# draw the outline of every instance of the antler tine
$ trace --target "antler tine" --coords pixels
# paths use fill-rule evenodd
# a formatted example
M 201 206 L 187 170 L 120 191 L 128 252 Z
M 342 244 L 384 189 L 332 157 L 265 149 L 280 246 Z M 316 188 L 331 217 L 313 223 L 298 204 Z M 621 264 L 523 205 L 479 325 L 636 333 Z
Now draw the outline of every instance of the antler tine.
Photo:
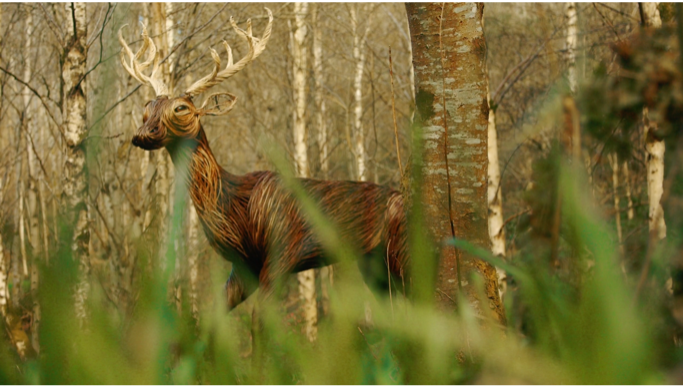
M 142 83 L 146 82 L 139 77 L 133 66 L 134 60 L 136 58 L 140 58 L 141 54 L 147 47 L 147 41 L 144 41 L 144 44 L 135 55 L 131 50 L 123 38 L 122 33 L 123 28 L 128 24 L 121 26 L 118 32 L 119 41 L 122 47 L 122 51 L 120 53 L 120 60 L 123 66 L 128 73 L 137 80 Z M 128 63 L 124 56 L 127 55 L 129 59 Z
M 193 96 L 197 95 L 232 76 L 242 69 L 261 54 L 264 50 L 270 37 L 272 28 L 273 16 L 271 11 L 267 8 L 265 8 L 268 14 L 268 23 L 261 39 L 252 36 L 252 26 L 250 20 L 247 23 L 247 28 L 245 31 L 239 28 L 231 16 L 230 21 L 235 31 L 246 39 L 249 46 L 249 50 L 248 54 L 236 63 L 233 62 L 233 58 L 230 46 L 224 40 L 223 43 L 227 52 L 228 60 L 227 65 L 223 70 L 219 71 L 219 64 L 217 64 L 212 74 L 205 77 L 192 84 L 185 92 L 186 95 Z M 211 49 L 213 53 L 217 53 Z
M 148 36 L 146 26 L 141 22 L 142 28 L 143 45 L 134 56 L 133 53 L 122 36 L 122 30 L 125 25 L 120 28 L 119 33 L 119 40 L 122 47 L 122 51 L 120 55 L 121 62 L 125 69 L 137 80 L 143 84 L 148 84 L 153 88 L 157 96 L 169 94 L 167 88 L 164 82 L 159 78 L 159 54 L 153 40 Z M 150 67 L 151 63 L 154 66 L 150 76 L 143 75 L 143 71 Z M 152 48 L 145 61 L 140 62 L 140 59 L 149 48 Z M 128 64 L 125 58 L 125 54 L 129 59 Z

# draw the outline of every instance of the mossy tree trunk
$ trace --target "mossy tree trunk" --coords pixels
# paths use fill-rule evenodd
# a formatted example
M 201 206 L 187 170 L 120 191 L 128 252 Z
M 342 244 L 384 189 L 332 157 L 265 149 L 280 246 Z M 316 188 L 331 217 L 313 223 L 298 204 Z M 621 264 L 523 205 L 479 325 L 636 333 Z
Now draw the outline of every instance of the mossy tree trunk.
M 406 7 L 411 34 L 417 110 L 416 119 L 421 125 L 422 149 L 413 153 L 423 153 L 421 190 L 426 225 L 434 242 L 439 243 L 452 236 L 464 239 L 484 248 L 491 247 L 488 228 L 487 175 L 488 164 L 487 133 L 489 107 L 487 94 L 486 47 L 482 25 L 483 5 L 478 3 L 407 3 Z M 505 324 L 505 316 L 499 294 L 496 270 L 493 266 L 465 252 L 446 246 L 441 246 L 435 297 L 440 308 L 451 310 L 457 306 L 459 292 L 469 303 L 477 314 Z M 488 302 L 484 307 L 479 302 L 479 297 L 486 297 Z

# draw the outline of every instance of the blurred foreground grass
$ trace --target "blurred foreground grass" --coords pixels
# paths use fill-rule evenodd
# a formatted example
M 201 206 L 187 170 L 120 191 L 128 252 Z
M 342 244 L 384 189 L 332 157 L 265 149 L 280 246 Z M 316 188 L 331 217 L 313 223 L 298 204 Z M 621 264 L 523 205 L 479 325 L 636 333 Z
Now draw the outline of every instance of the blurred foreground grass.
M 506 328 L 475 318 L 467 304 L 460 302 L 458 314 L 437 312 L 430 301 L 412 301 L 396 295 L 391 306 L 388 295 L 373 297 L 354 268 L 342 267 L 331 295 L 331 312 L 320 322 L 317 342 L 311 345 L 299 331 L 287 326 L 277 303 L 267 303 L 265 329 L 270 342 L 259 364 L 252 358 L 249 332 L 251 299 L 229 314 L 225 311 L 223 285 L 227 275 L 218 261 L 211 264 L 213 303 L 203 306 L 196 321 L 186 301 L 178 309 L 169 301 L 168 283 L 176 255 L 173 245 L 168 248 L 166 265 L 150 268 L 141 242 L 138 298 L 132 312 L 124 315 L 108 307 L 100 285 L 94 280 L 89 300 L 90 316 L 85 326 L 79 325 L 74 317 L 73 294 L 78 272 L 66 246 L 42 272 L 40 295 L 42 318 L 40 329 L 41 354 L 21 362 L 5 341 L 0 348 L 0 383 L 7 384 L 522 384 L 648 384 L 682 382 L 673 371 L 682 363 L 682 346 L 665 345 L 665 336 L 656 336 L 656 319 L 662 319 L 658 309 L 643 299 L 633 303 L 631 287 L 624 279 L 610 230 L 597 216 L 581 181 L 573 169 L 564 165 L 560 168 L 563 219 L 577 255 L 568 261 L 593 264 L 576 282 L 552 276 L 541 261 L 524 251 L 508 264 L 459 239 L 450 243 L 506 269 L 515 281 L 506 301 L 511 324 Z M 294 189 L 331 256 L 344 260 L 357 256 L 337 240 L 336 233 L 298 189 L 294 181 L 285 182 Z M 415 242 L 413 266 L 430 250 Z M 181 213 L 173 214 L 170 236 L 179 235 Z M 371 306 L 373 325 L 363 324 L 365 303 Z M 177 211 L 183 210 L 185 197 L 178 197 Z M 63 227 L 63 241 L 71 237 L 68 227 Z
M 250 331 L 252 298 L 228 314 L 225 308 L 224 282 L 228 276 L 224 262 L 217 255 L 209 264 L 211 280 L 196 318 L 185 294 L 178 306 L 170 299 L 175 263 L 185 255 L 174 244 L 184 242 L 181 229 L 188 192 L 178 183 L 166 250 L 161 260 L 151 259 L 151 246 L 160 246 L 146 237 L 139 240 L 132 306 L 124 311 L 111 303 L 96 277 L 92 277 L 88 320 L 81 326 L 74 316 L 74 293 L 79 273 L 69 250 L 72 232 L 69 226 L 61 226 L 61 249 L 40 272 L 40 353 L 21 361 L 4 334 L 0 344 L 0 384 L 682 384 L 682 282 L 673 274 L 675 295 L 669 294 L 665 284 L 675 258 L 681 262 L 682 241 L 681 208 L 681 159 L 682 127 L 670 117 L 675 129 L 667 148 L 679 152 L 680 159 L 667 160 L 666 170 L 679 163 L 674 189 L 666 185 L 667 197 L 679 198 L 679 211 L 666 209 L 669 236 L 653 249 L 638 238 L 642 250 L 620 257 L 614 234 L 590 195 L 585 172 L 553 148 L 534 163 L 533 186 L 523 197 L 534 212 L 521 231 L 514 223 L 506 228 L 515 235 L 517 251 L 506 262 L 458 238 L 448 242 L 506 270 L 511 278 L 505 300 L 508 324 L 505 328 L 474 316 L 469 305 L 459 297 L 457 313 L 438 312 L 433 306 L 433 264 L 417 210 L 411 210 L 409 236 L 413 285 L 412 298 L 382 294 L 376 297 L 368 290 L 354 264 L 358 254 L 345 243 L 341 243 L 336 232 L 290 176 L 286 159 L 263 142 L 263 147 L 282 173 L 286 184 L 302 202 L 303 209 L 325 247 L 327 255 L 342 262 L 331 294 L 330 311 L 318 324 L 318 340 L 312 345 L 286 318 L 278 302 L 266 302 L 264 327 L 269 342 L 259 361 L 251 350 Z M 604 72 L 596 90 L 582 96 L 581 102 L 597 102 L 596 111 L 583 107 L 586 131 L 609 130 L 599 119 L 613 123 L 619 115 L 612 115 L 614 101 L 601 95 L 613 86 Z M 562 122 L 558 103 L 564 91 L 546 96 L 551 108 L 543 107 L 535 134 L 549 132 Z M 560 198 L 561 225 L 560 244 L 552 247 L 546 242 L 551 224 L 542 223 Z M 648 265 L 649 277 L 640 291 L 637 286 L 643 264 Z M 412 186 L 418 186 L 420 161 L 412 163 Z M 371 308 L 372 324 L 364 322 L 366 305 Z M 552 258 L 561 264 L 556 272 L 550 267 Z M 642 110 L 643 102 L 639 99 L 634 110 Z M 649 215 L 638 205 L 638 214 Z M 678 114 L 682 118 L 680 94 Z

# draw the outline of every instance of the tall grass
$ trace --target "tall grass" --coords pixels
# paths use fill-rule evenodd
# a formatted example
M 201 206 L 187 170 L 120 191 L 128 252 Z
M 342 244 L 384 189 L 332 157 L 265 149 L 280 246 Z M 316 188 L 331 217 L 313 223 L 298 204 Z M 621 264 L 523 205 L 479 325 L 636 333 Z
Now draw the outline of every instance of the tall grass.
M 331 297 L 330 312 L 319 322 L 317 342 L 311 343 L 285 320 L 277 299 L 261 305 L 263 334 L 269 336 L 261 352 L 253 352 L 250 333 L 252 298 L 229 314 L 225 308 L 224 284 L 227 275 L 220 261 L 210 262 L 209 303 L 202 304 L 197 318 L 192 315 L 187 295 L 178 307 L 171 302 L 170 283 L 178 258 L 184 253 L 174 245 L 183 242 L 182 222 L 188 194 L 182 182 L 177 184 L 163 259 L 151 259 L 149 248 L 160 244 L 143 238 L 138 244 L 135 305 L 126 313 L 109 303 L 97 279 L 92 278 L 88 322 L 80 326 L 74 315 L 74 293 L 79 271 L 69 249 L 74 227 L 61 225 L 59 252 L 40 271 L 39 299 L 41 304 L 40 354 L 22 362 L 4 339 L 0 345 L 0 384 L 522 384 L 655 384 L 681 382 L 682 346 L 674 342 L 675 323 L 666 310 L 667 294 L 663 285 L 667 258 L 681 249 L 681 238 L 670 238 L 655 252 L 646 254 L 652 265 L 650 283 L 635 297 L 637 272 L 623 273 L 612 232 L 590 196 L 583 170 L 559 156 L 556 147 L 541 161 L 543 191 L 531 196 L 551 199 L 560 193 L 562 224 L 560 259 L 567 273 L 553 273 L 549 266 L 550 256 L 532 236 L 523 235 L 520 250 L 506 262 L 456 237 L 444 245 L 456 246 L 506 270 L 513 280 L 505 300 L 509 323 L 505 328 L 475 316 L 467 303 L 456 313 L 439 312 L 433 305 L 434 253 L 425 240 L 417 199 L 411 202 L 409 237 L 414 292 L 409 297 L 369 291 L 353 265 L 360 254 L 337 236 L 337 231 L 295 181 L 283 153 L 270 147 L 276 143 L 262 142 L 265 156 L 271 156 L 286 185 L 301 202 L 302 210 L 324 246 L 326 255 L 342 263 Z M 411 167 L 412 185 L 419 186 L 421 161 L 416 157 Z M 372 325 L 363 321 L 366 304 L 372 309 Z

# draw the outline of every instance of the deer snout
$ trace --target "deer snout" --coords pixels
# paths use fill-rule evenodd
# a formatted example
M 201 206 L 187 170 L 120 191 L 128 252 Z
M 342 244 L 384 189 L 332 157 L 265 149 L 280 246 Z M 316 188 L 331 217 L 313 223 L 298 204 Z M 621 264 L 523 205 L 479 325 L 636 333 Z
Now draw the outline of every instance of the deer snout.
M 143 126 L 138 129 L 136 133 L 133 137 L 132 140 L 132 144 L 137 147 L 143 148 L 144 144 L 144 139 L 145 135 L 144 130 L 145 132 L 145 126 Z
M 152 150 L 160 148 L 163 146 L 164 133 L 160 132 L 158 128 L 149 126 L 148 124 L 144 124 L 138 129 L 132 139 L 132 144 L 137 147 L 147 150 Z

